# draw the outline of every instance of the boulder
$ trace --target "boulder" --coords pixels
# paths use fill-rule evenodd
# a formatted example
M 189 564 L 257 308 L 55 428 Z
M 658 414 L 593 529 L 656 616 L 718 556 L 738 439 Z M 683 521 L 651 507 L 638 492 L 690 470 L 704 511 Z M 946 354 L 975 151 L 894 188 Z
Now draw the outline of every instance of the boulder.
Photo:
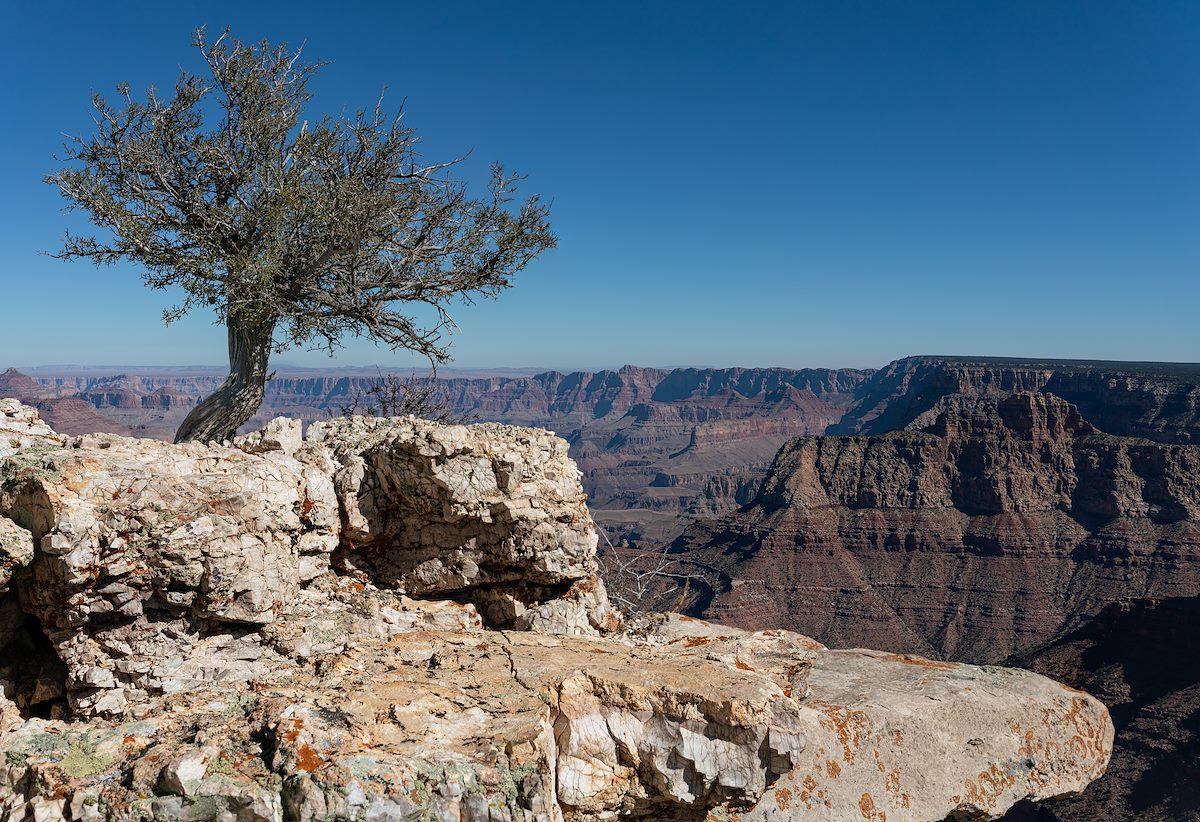
M 37 619 L 68 668 L 67 692 L 74 710 L 81 715 L 120 714 L 154 693 L 191 687 L 196 683 L 244 680 L 254 673 L 257 653 L 230 639 L 273 621 L 299 596 L 303 559 L 328 567 L 328 554 L 337 546 L 339 518 L 330 478 L 281 452 L 255 457 L 233 448 L 193 444 L 182 446 L 104 435 L 88 435 L 61 444 L 41 444 L 22 449 L 0 463 L 0 509 L 29 529 L 39 548 L 20 583 L 24 608 Z
M 578 582 L 596 579 L 595 551 L 598 538 L 587 509 L 578 470 L 567 454 L 568 443 L 544 430 L 491 424 L 445 425 L 413 417 L 388 420 L 366 417 L 349 417 L 315 423 L 309 430 L 309 440 L 327 447 L 337 465 L 333 481 L 343 510 L 346 563 L 377 585 L 421 596 L 460 596 L 476 602 L 490 623 L 509 626 L 530 607 L 558 598 Z M 589 613 L 607 604 L 585 601 L 591 622 L 603 625 L 611 620 L 611 613 Z M 571 621 L 565 613 L 545 617 L 562 625 Z

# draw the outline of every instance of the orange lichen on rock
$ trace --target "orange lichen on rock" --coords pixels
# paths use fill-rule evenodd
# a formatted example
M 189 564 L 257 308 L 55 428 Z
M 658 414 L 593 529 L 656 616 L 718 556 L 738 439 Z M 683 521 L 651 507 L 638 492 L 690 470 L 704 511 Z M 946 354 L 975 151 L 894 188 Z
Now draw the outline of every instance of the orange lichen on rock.
M 296 755 L 295 764 L 297 769 L 306 772 L 311 773 L 324 764 L 324 760 L 320 757 L 310 745 L 302 743 L 296 748 Z
M 990 810 L 996 807 L 997 799 L 1010 787 L 1017 781 L 1015 773 L 1007 772 L 993 765 L 985 771 L 980 772 L 975 779 L 968 778 L 964 780 L 965 801 L 981 809 Z
M 822 714 L 820 721 L 822 727 L 835 733 L 843 749 L 843 761 L 848 764 L 854 762 L 854 756 L 861 744 L 863 733 L 867 725 L 867 715 L 861 711 L 823 703 L 815 703 Z
M 817 787 L 817 782 L 811 774 L 806 774 L 802 782 L 804 788 L 798 797 L 811 809 L 812 805 L 812 796 Z
M 875 807 L 874 801 L 870 794 L 864 792 L 861 797 L 858 804 L 859 810 L 863 819 L 869 822 L 886 822 L 887 818 L 886 812 Z

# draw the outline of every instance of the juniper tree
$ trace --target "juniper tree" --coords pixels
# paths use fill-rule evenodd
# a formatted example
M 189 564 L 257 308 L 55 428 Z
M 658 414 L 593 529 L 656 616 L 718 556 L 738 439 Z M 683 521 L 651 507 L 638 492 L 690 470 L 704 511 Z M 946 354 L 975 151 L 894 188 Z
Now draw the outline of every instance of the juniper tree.
M 305 119 L 309 81 L 325 63 L 307 61 L 285 45 L 246 45 L 225 33 L 210 43 L 201 28 L 193 39 L 207 66 L 206 77 L 183 71 L 168 98 L 149 88 L 143 99 L 134 99 L 127 84 L 119 85 L 115 102 L 93 95 L 95 133 L 67 141 L 65 167 L 46 177 L 103 232 L 97 236 L 67 235 L 58 257 L 88 259 L 99 265 L 128 260 L 142 267 L 144 283 L 158 289 L 181 288 L 182 301 L 163 312 L 168 323 L 199 307 L 211 309 L 227 330 L 230 372 L 224 384 L 187 415 L 175 441 L 227 439 L 256 412 L 263 398 L 270 354 L 296 345 L 334 350 L 347 335 L 371 337 L 395 349 L 415 350 L 435 364 L 448 360 L 445 333 L 454 326 L 446 307 L 455 300 L 494 295 L 539 253 L 555 244 L 547 207 L 535 196 L 517 201 L 518 176 L 494 164 L 484 195 L 472 196 L 453 172 L 462 158 L 431 164 L 418 153 L 418 138 L 399 113 L 388 115 L 382 101 L 351 116 Z M 415 304 L 429 306 L 427 323 L 412 316 Z

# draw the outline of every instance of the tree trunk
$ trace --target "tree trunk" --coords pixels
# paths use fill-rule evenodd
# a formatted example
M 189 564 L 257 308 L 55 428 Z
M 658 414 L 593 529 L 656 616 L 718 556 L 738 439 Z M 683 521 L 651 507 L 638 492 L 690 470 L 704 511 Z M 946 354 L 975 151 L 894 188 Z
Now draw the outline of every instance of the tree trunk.
M 230 374 L 219 389 L 196 406 L 183 421 L 175 435 L 175 443 L 195 441 L 225 441 L 231 439 L 239 427 L 249 420 L 257 411 L 264 397 L 273 333 L 273 323 L 257 324 L 245 324 L 230 316 L 227 321 Z

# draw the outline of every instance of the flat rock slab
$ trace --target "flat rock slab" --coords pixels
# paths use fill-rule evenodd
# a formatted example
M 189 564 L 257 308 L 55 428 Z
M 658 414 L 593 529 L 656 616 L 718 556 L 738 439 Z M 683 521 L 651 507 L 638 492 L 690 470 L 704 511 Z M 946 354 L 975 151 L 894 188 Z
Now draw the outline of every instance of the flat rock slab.
M 199 801 L 271 822 L 280 811 L 301 822 L 342 818 L 599 822 L 612 819 L 673 820 L 941 820 L 954 812 L 965 818 L 997 818 L 1016 801 L 1077 792 L 1104 770 L 1111 749 L 1112 727 L 1103 705 L 1043 677 L 1022 671 L 941 663 L 868 651 L 810 651 L 809 696 L 789 698 L 770 671 L 669 645 L 650 648 L 613 641 L 472 629 L 414 630 L 388 638 L 364 639 L 316 667 L 284 662 L 246 687 L 200 690 L 161 697 L 149 722 L 30 722 L 0 738 L 11 766 L 0 775 L 0 808 L 20 817 L 44 791 L 65 798 L 62 811 L 39 819 L 82 819 L 87 797 L 102 798 L 113 819 L 176 818 Z M 435 607 L 426 618 L 444 619 Z
M 812 696 L 800 704 L 810 742 L 803 755 L 804 763 L 775 784 L 753 811 L 742 816 L 743 822 L 798 819 L 831 821 L 861 818 L 870 822 L 941 820 L 955 812 L 965 819 L 996 818 L 1021 799 L 1044 799 L 1080 791 L 1084 785 L 1103 774 L 1112 751 L 1113 727 L 1104 706 L 1092 697 L 1029 671 L 996 667 L 964 665 L 865 650 L 838 650 L 819 653 L 810 673 Z

